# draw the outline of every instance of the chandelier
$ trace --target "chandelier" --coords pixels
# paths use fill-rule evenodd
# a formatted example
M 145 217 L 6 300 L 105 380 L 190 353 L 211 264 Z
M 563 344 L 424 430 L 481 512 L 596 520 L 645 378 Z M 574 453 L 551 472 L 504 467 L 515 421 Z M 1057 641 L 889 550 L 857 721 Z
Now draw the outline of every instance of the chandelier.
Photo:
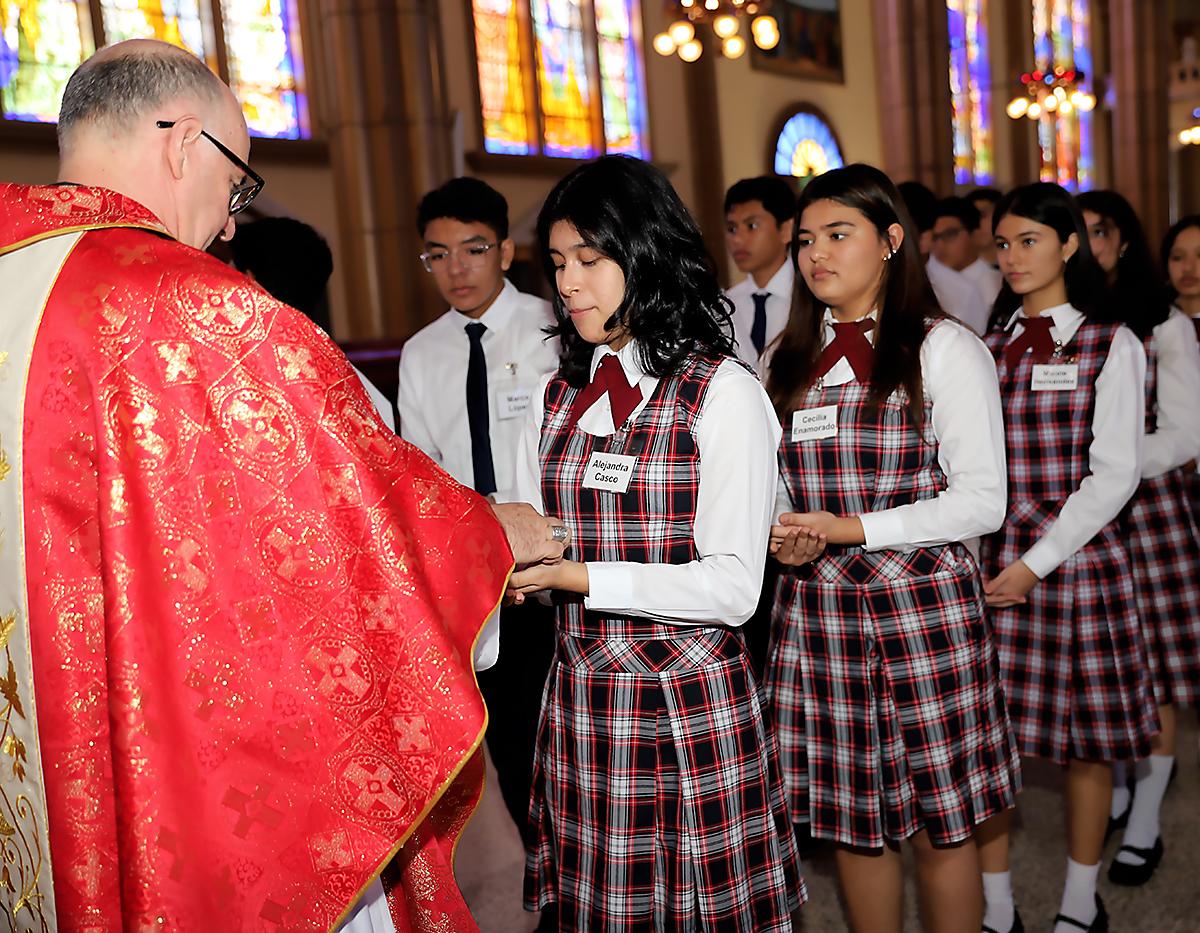
M 676 54 L 686 62 L 694 62 L 702 55 L 703 46 L 696 33 L 696 27 L 707 23 L 721 43 L 722 54 L 729 59 L 739 59 L 748 49 L 747 39 L 742 35 L 742 25 L 748 21 L 750 35 L 758 49 L 771 50 L 780 42 L 779 26 L 774 17 L 768 14 L 769 0 L 675 0 L 679 18 L 653 39 L 653 47 L 662 56 Z
M 1036 121 L 1044 114 L 1061 114 L 1065 116 L 1076 110 L 1087 112 L 1095 108 L 1097 101 L 1094 95 L 1080 86 L 1086 77 L 1082 71 L 1060 67 L 1056 67 L 1051 71 L 1038 70 L 1020 75 L 1018 82 L 1023 91 L 1012 99 L 1006 107 L 1007 116 L 1015 120 L 1025 117 Z

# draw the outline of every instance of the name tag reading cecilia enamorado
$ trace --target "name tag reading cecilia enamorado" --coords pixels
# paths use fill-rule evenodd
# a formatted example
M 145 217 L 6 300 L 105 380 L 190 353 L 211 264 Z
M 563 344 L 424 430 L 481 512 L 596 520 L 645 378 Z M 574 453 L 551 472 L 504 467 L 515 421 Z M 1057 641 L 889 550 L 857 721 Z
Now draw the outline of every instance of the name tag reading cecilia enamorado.
M 1043 391 L 1072 391 L 1078 387 L 1078 364 L 1072 363 L 1064 364 L 1035 364 L 1032 371 L 1031 390 L 1036 392 Z
M 586 489 L 605 490 L 621 494 L 627 492 L 638 457 L 632 456 L 594 452 L 586 465 L 582 487 Z
M 792 418 L 791 439 L 792 443 L 835 437 L 838 433 L 838 425 L 837 421 L 838 405 L 830 405 L 795 411 Z

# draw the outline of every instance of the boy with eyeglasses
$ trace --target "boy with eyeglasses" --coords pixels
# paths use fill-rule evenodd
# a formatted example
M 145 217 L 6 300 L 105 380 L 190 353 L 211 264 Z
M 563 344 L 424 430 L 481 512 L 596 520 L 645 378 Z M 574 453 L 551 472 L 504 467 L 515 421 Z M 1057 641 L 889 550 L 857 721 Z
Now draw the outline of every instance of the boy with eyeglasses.
M 398 407 L 402 437 L 420 448 L 463 484 L 505 502 L 513 485 L 519 436 L 540 377 L 558 368 L 560 347 L 543 330 L 556 322 L 548 302 L 520 291 L 504 277 L 514 258 L 515 245 L 509 235 L 507 199 L 481 180 L 461 176 L 426 194 L 418 206 L 417 225 L 424 246 L 420 258 L 450 309 L 405 342 L 399 366 Z M 532 766 L 541 694 L 553 652 L 552 618 L 544 605 L 506 608 L 501 617 L 499 661 L 477 675 L 490 713 L 487 740 L 505 804 L 522 835 L 527 832 Z
M 935 209 L 932 247 L 933 257 L 930 262 L 937 262 L 962 275 L 974 285 L 990 307 L 1000 292 L 1002 281 L 999 271 L 981 258 L 976 238 L 981 222 L 980 212 L 967 198 L 949 197 L 938 201 Z

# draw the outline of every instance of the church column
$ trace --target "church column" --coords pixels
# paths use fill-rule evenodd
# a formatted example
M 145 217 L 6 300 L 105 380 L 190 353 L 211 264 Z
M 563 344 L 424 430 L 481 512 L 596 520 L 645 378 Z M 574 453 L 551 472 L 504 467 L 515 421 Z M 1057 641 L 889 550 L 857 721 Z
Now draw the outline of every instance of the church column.
M 918 180 L 944 196 L 953 190 L 953 151 L 951 99 L 948 76 L 949 46 L 947 13 L 944 0 L 874 0 L 874 38 L 876 50 L 883 136 L 886 142 L 884 167 L 895 182 Z
M 424 323 L 431 308 L 441 307 L 434 285 L 416 259 L 422 248 L 415 227 L 416 206 L 423 193 L 448 179 L 452 172 L 452 145 L 441 60 L 441 33 L 437 0 L 314 0 L 325 55 L 324 124 L 329 140 L 338 205 L 341 248 L 350 332 L 344 338 L 408 335 Z
M 1113 108 L 1113 186 L 1127 197 L 1139 215 L 1152 242 L 1156 242 L 1168 225 L 1169 195 L 1169 160 L 1168 63 L 1171 57 L 1168 41 L 1167 20 L 1159 5 L 1138 0 L 1109 0 L 1112 78 L 1115 102 Z

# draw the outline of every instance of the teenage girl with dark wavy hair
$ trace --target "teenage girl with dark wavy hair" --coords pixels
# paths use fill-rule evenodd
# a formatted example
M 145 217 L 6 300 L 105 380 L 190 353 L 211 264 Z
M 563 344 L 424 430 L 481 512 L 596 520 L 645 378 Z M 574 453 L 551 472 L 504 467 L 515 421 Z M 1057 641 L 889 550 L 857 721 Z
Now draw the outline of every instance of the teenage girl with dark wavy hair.
M 778 426 L 756 377 L 734 358 L 728 302 L 722 296 L 698 228 L 664 176 L 647 162 L 608 156 L 575 170 L 553 189 L 539 216 L 538 233 L 563 347 L 561 367 L 536 396 L 517 468 L 520 497 L 561 516 L 572 532 L 572 559 L 515 573 L 510 589 L 521 597 L 544 590 L 558 590 L 558 648 L 544 695 L 531 812 L 536 843 L 527 853 L 525 903 L 531 911 L 556 905 L 564 929 L 785 931 L 805 895 L 792 830 L 787 819 L 775 742 L 767 727 L 739 627 L 755 610 L 762 580 L 777 473 Z
M 995 355 L 1006 419 L 1009 501 L 1004 527 L 983 541 L 983 571 L 1011 720 L 1021 754 L 1050 760 L 1066 770 L 1067 879 L 1053 933 L 1106 932 L 1107 915 L 1095 889 L 1111 800 L 1112 762 L 1146 757 L 1158 728 L 1138 614 L 1133 570 L 1118 518 L 1141 480 L 1146 354 L 1108 293 L 1103 272 L 1092 254 L 1081 211 L 1070 194 L 1056 184 L 1040 183 L 1015 189 L 999 202 L 992 218 L 1003 284 L 986 341 Z M 979 833 L 988 927 L 1002 933 L 1017 928 L 1009 868 L 1009 815 L 1004 813 Z
M 800 197 L 794 235 L 796 287 L 790 321 L 773 348 L 766 385 L 784 429 L 776 554 L 785 565 L 777 588 L 766 682 L 781 746 L 792 819 L 811 824 L 812 837 L 832 840 L 849 926 L 858 933 L 898 933 L 903 929 L 901 843 L 914 851 L 924 928 L 931 933 L 979 933 L 982 915 L 978 857 L 971 838 L 978 824 L 1014 805 L 1020 775 L 987 626 L 980 573 L 968 542 L 1001 525 L 1005 501 L 1003 429 L 994 365 L 982 340 L 939 308 L 921 262 L 914 226 L 888 176 L 868 165 L 852 165 L 812 179 Z M 797 567 L 781 546 L 782 535 L 799 525 L 824 536 L 827 550 L 813 562 Z
M 1200 353 L 1189 317 L 1170 305 L 1141 224 L 1131 204 L 1117 192 L 1104 190 L 1079 195 L 1091 246 L 1125 322 L 1143 342 L 1147 360 L 1146 415 L 1141 484 L 1122 515 L 1122 526 L 1134 568 L 1136 593 L 1162 732 L 1154 739 L 1150 758 L 1137 762 L 1131 802 L 1124 762 L 1115 766 L 1110 829 L 1125 827 L 1122 845 L 1109 870 L 1109 879 L 1118 884 L 1142 885 L 1152 877 L 1164 853 L 1159 813 L 1175 762 L 1176 707 L 1195 707 L 1200 700 L 1200 531 L 1191 510 L 1188 465 L 1200 454 Z

